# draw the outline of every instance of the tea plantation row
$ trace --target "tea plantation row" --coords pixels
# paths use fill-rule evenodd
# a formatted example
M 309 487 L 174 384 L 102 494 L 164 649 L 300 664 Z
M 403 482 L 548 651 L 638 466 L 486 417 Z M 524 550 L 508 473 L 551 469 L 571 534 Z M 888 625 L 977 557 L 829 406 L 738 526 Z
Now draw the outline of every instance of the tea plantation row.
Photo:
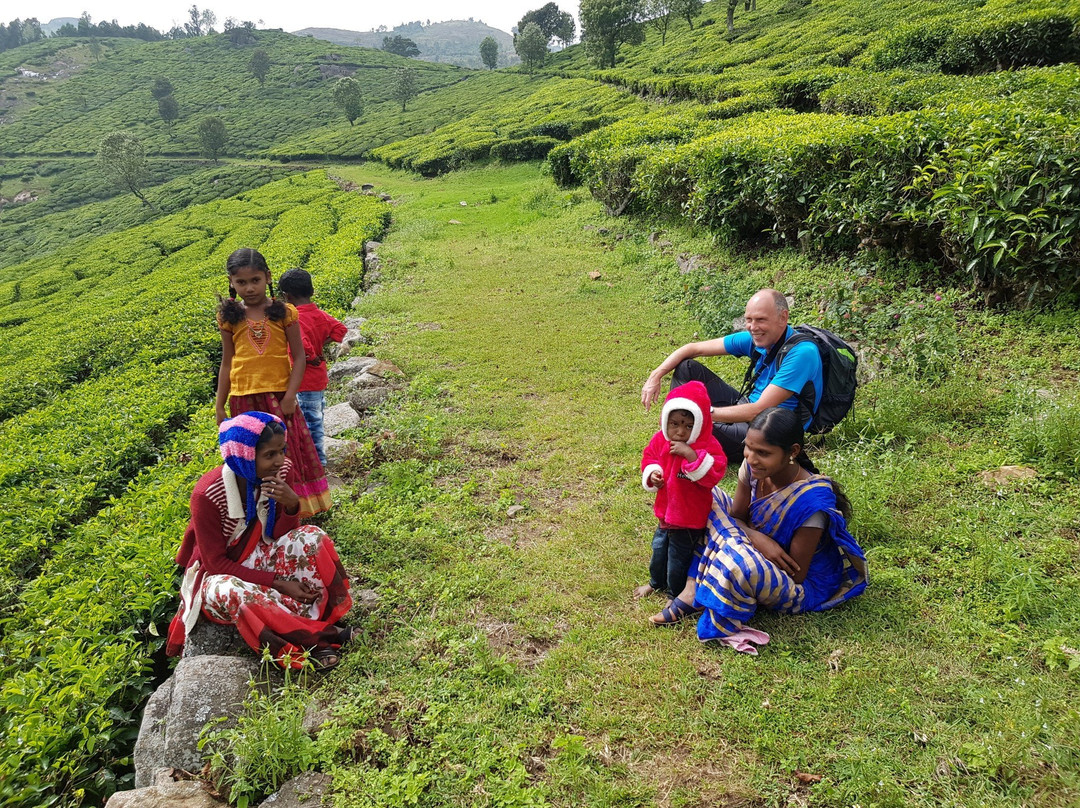
M 6 209 L 0 221 L 0 268 L 74 244 L 75 239 L 94 237 L 146 223 L 153 218 L 180 212 L 186 207 L 236 195 L 292 173 L 288 167 L 245 165 L 224 165 L 207 169 L 204 164 L 179 161 L 149 161 L 151 173 L 164 178 L 143 191 L 155 209 L 150 209 L 133 196 L 106 183 L 95 161 L 73 159 L 61 161 L 21 160 L 5 161 L 4 174 L 18 178 L 22 184 L 38 189 L 42 196 L 37 202 Z
M 1080 168 L 1076 112 L 1080 107 L 1080 70 L 1064 67 L 1040 74 L 1003 101 L 978 100 L 881 117 L 854 117 L 774 111 L 712 121 L 707 109 L 673 119 L 650 116 L 623 121 L 559 147 L 550 156 L 556 179 L 565 185 L 582 182 L 614 212 L 633 211 L 687 219 L 738 239 L 757 239 L 767 232 L 778 242 L 837 249 L 889 246 L 920 257 L 942 257 L 990 294 L 1018 293 L 1033 295 L 1076 288 L 1080 246 L 1079 187 L 1072 179 Z

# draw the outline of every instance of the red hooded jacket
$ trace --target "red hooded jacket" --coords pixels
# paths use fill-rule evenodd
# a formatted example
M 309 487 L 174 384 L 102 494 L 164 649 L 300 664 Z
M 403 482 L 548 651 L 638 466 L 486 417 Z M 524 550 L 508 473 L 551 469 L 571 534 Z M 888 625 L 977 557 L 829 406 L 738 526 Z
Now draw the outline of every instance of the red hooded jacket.
M 662 526 L 696 529 L 705 528 L 712 505 L 712 489 L 724 476 L 727 466 L 726 456 L 712 432 L 711 404 L 704 383 L 692 381 L 670 390 L 661 411 L 660 428 L 644 449 L 641 465 L 643 485 L 647 491 L 656 493 L 654 511 Z M 696 453 L 696 460 L 690 461 L 670 452 L 671 442 L 666 436 L 669 415 L 674 410 L 686 410 L 693 415 L 694 425 L 687 443 Z M 663 474 L 663 484 L 658 488 L 649 486 L 649 478 L 655 470 Z

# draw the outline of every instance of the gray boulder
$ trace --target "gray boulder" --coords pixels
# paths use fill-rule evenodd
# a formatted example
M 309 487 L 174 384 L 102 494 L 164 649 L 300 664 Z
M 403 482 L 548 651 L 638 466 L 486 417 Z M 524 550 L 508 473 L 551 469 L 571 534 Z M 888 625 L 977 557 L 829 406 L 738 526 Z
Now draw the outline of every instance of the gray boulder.
M 359 445 L 356 441 L 346 440 L 342 440 L 327 436 L 324 440 L 324 448 L 327 458 L 326 467 L 327 471 L 333 472 L 338 470 L 358 449 Z
M 331 382 L 339 381 L 346 378 L 360 375 L 365 372 L 370 368 L 377 364 L 378 360 L 375 357 L 365 356 L 359 357 L 352 357 L 346 360 L 331 365 L 328 370 L 328 377 Z
M 250 682 L 258 673 L 260 664 L 257 660 L 215 655 L 205 655 L 182 658 L 170 678 L 158 688 L 147 704 L 134 753 L 136 789 L 149 786 L 157 769 L 171 767 L 187 771 L 200 771 L 203 756 L 196 746 L 204 726 L 210 721 L 221 717 L 234 718 L 250 691 Z M 234 723 L 231 719 L 221 726 L 228 726 Z
M 324 410 L 324 432 L 326 436 L 334 437 L 349 429 L 359 426 L 361 422 L 360 414 L 348 403 L 340 403 Z
M 324 796 L 328 795 L 331 789 L 333 778 L 328 775 L 316 772 L 306 772 L 285 783 L 279 791 L 269 797 L 260 804 L 259 808 L 316 808 L 322 805 Z
M 186 638 L 182 658 L 194 657 L 207 655 L 253 657 L 254 653 L 247 645 L 233 625 L 222 625 L 200 618 Z
M 348 400 L 349 404 L 358 412 L 364 412 L 374 408 L 386 401 L 389 397 L 392 391 L 390 387 L 386 386 L 379 386 L 377 387 L 363 387 L 350 394 Z

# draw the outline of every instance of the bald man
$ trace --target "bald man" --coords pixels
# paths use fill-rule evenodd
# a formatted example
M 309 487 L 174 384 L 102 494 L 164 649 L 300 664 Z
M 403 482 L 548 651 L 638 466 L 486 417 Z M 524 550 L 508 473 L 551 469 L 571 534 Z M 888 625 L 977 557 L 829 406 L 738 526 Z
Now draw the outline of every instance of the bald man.
M 808 429 L 820 402 L 823 388 L 822 362 L 818 348 L 812 341 L 801 341 L 791 347 L 780 363 L 776 357 L 784 342 L 796 333 L 788 324 L 789 312 L 786 296 L 773 289 L 762 289 L 751 297 L 745 308 L 746 330 L 720 338 L 687 344 L 672 352 L 649 376 L 642 388 L 642 402 L 647 410 L 660 398 L 661 380 L 673 370 L 672 387 L 697 379 L 705 384 L 711 400 L 714 433 L 729 459 L 729 468 L 738 469 L 743 459 L 743 446 L 748 424 L 757 414 L 770 407 L 781 406 L 797 411 Z M 694 359 L 718 355 L 749 356 L 754 370 L 749 391 L 736 390 Z

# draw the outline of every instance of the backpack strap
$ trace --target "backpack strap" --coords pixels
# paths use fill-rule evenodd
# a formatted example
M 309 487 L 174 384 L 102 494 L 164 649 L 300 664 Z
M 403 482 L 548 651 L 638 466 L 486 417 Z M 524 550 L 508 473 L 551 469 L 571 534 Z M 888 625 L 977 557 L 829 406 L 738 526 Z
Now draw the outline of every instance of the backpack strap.
M 742 387 L 739 397 L 744 398 L 749 395 L 765 367 L 771 364 L 781 352 L 787 338 L 785 333 L 785 337 L 776 343 L 762 360 L 756 359 L 757 354 L 752 351 L 750 363 L 745 373 Z
M 745 373 L 742 388 L 740 392 L 740 397 L 748 397 L 753 388 L 764 369 L 779 358 L 778 364 L 791 348 L 800 341 L 806 341 L 798 339 L 800 335 L 796 333 L 788 338 L 785 330 L 785 336 L 773 346 L 763 359 L 759 360 L 755 359 L 756 354 L 752 353 L 750 363 Z
M 807 381 L 801 390 L 792 394 L 796 396 L 798 402 L 795 409 L 800 424 L 804 425 L 814 417 L 815 390 L 812 381 Z M 799 344 L 806 342 L 815 342 L 812 334 L 797 331 L 784 344 L 782 349 L 777 358 L 777 369 L 792 348 Z

